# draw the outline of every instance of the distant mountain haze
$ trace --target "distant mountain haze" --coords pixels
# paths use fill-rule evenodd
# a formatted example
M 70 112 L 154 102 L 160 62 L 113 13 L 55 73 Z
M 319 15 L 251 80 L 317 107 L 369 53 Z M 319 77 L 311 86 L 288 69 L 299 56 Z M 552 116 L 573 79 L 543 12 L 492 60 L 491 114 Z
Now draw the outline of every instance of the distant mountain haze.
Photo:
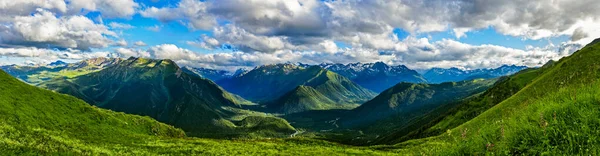
M 420 74 L 415 71 L 410 69 L 403 65 L 394 66 L 390 66 L 382 62 L 376 62 L 374 63 L 361 63 L 339 64 L 319 64 L 318 66 L 331 71 L 339 74 L 366 88 L 378 93 L 395 85 L 402 82 L 417 83 L 426 83 L 427 81 Z
M 456 82 L 466 80 L 471 80 L 481 78 L 489 79 L 490 78 L 494 78 L 502 76 L 506 76 L 511 75 L 517 72 L 527 68 L 526 66 L 506 65 L 493 69 L 483 69 L 467 70 L 463 70 L 456 68 L 450 68 L 446 69 L 438 68 L 434 68 L 429 70 L 425 73 L 423 75 L 428 82 L 431 83 Z
M 359 104 L 366 101 L 375 96 L 373 92 L 361 87 L 348 79 L 340 75 L 317 66 L 303 67 L 288 63 L 284 64 L 266 65 L 258 67 L 242 75 L 228 79 L 224 79 L 217 82 L 226 90 L 255 102 L 266 104 L 266 107 L 282 113 L 291 113 L 301 111 L 317 109 L 334 108 L 355 107 Z

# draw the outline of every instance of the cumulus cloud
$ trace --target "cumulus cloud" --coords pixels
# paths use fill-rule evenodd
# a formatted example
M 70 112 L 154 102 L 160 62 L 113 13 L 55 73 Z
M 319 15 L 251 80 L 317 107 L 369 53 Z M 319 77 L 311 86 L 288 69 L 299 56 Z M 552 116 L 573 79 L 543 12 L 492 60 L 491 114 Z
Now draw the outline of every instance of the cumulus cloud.
M 196 47 L 204 49 L 212 50 L 221 46 L 220 42 L 216 39 L 208 36 L 206 35 L 202 35 L 198 40 L 194 41 L 186 41 L 186 44 Z
M 133 44 L 136 46 L 146 46 L 147 44 L 142 41 L 138 41 Z
M 78 14 L 85 13 L 92 11 L 96 11 L 101 12 L 103 17 L 114 18 L 118 18 L 127 17 L 131 16 L 136 13 L 136 9 L 140 6 L 132 0 L 66 0 L 68 3 L 69 12 L 74 14 Z
M 404 48 L 392 51 L 380 51 L 367 48 L 338 48 L 334 51 L 325 52 L 321 51 L 309 51 L 277 50 L 271 53 L 253 52 L 241 52 L 201 53 L 182 48 L 172 44 L 165 44 L 153 46 L 145 50 L 132 48 L 117 48 L 112 52 L 82 52 L 75 50 L 62 51 L 36 48 L 0 48 L 0 56 L 20 57 L 43 58 L 51 60 L 60 58 L 65 59 L 82 59 L 94 57 L 143 57 L 161 59 L 171 59 L 183 66 L 203 67 L 228 70 L 234 70 L 238 68 L 251 68 L 259 65 L 290 62 L 301 62 L 309 64 L 334 63 L 373 62 L 381 61 L 393 65 L 404 65 L 414 69 L 428 69 L 434 67 L 448 68 L 453 67 L 460 67 L 468 69 L 485 68 L 493 68 L 508 64 L 532 66 L 540 66 L 550 60 L 555 60 L 568 55 L 582 47 L 578 44 L 564 44 L 556 46 L 552 45 L 544 48 L 534 47 L 529 47 L 525 50 L 516 49 L 493 45 L 471 45 L 448 39 L 432 42 L 425 38 L 409 37 L 399 42 Z
M 101 13 L 103 17 L 113 18 L 122 17 L 128 17 L 134 14 L 139 6 L 137 3 L 132 0 L 11 0 L 7 1 L 0 2 L 0 14 L 3 15 L 0 19 L 0 21 L 10 19 L 10 17 L 19 16 L 25 16 L 30 14 L 38 9 L 43 9 L 57 14 L 80 15 L 96 11 Z
M 271 53 L 253 52 L 232 52 L 212 53 L 208 54 L 196 52 L 169 44 L 164 44 L 151 47 L 145 51 L 120 48 L 117 50 L 120 56 L 129 56 L 148 57 L 160 59 L 171 59 L 183 65 L 232 70 L 242 67 L 249 68 L 256 66 L 267 64 L 291 62 L 301 62 L 309 64 L 334 63 L 373 62 L 382 61 L 394 65 L 398 65 L 402 64 L 414 69 L 428 69 L 434 67 L 440 67 L 444 68 L 455 67 L 460 67 L 468 69 L 485 68 L 493 68 L 508 64 L 531 66 L 540 66 L 550 60 L 556 60 L 560 58 L 571 54 L 581 46 L 573 44 L 568 44 L 552 47 L 537 48 L 533 47 L 526 50 L 516 49 L 493 45 L 471 45 L 448 39 L 435 42 L 430 42 L 425 38 L 409 38 L 402 41 L 407 48 L 399 51 L 389 51 L 385 52 L 364 48 L 339 48 L 335 51 L 330 52 L 312 51 L 304 51 L 278 50 Z
M 600 5 L 600 1 L 590 0 L 573 1 L 567 0 L 550 0 L 528 1 L 517 0 L 499 1 L 469 1 L 465 0 L 458 3 L 460 7 L 451 17 L 450 21 L 455 27 L 483 28 L 491 26 L 501 33 L 509 35 L 527 37 L 525 38 L 537 39 L 554 36 L 571 28 L 576 22 L 590 18 L 598 19 L 597 15 L 600 11 L 592 6 Z
M 118 54 L 119 57 L 127 58 L 130 57 L 142 57 L 147 58 L 151 57 L 150 53 L 149 53 L 146 51 L 134 49 L 124 48 L 117 48 L 116 50 L 115 48 L 115 53 Z
M 206 14 L 207 8 L 207 3 L 201 1 L 193 0 L 181 0 L 176 7 L 171 7 L 161 8 L 151 7 L 144 10 L 139 13 L 143 16 L 155 18 L 161 21 L 166 22 L 180 20 L 188 21 L 188 27 L 195 29 L 210 29 L 216 25 L 216 20 L 212 15 Z
M 136 27 L 128 24 L 122 23 L 112 22 L 110 23 L 109 24 L 110 28 L 115 29 L 131 29 Z
M 193 30 L 201 29 L 213 32 L 211 36 L 201 36 L 196 40 L 183 42 L 189 45 L 211 50 L 223 47 L 231 48 L 234 52 L 207 54 L 198 53 L 169 44 L 153 46 L 146 50 L 118 48 L 112 52 L 121 57 L 131 56 L 173 59 L 183 64 L 224 68 L 259 65 L 271 63 L 292 62 L 319 63 L 324 62 L 340 63 L 382 61 L 392 64 L 405 64 L 412 68 L 423 69 L 433 67 L 455 67 L 474 68 L 493 67 L 505 64 L 536 66 L 550 60 L 566 56 L 600 35 L 600 10 L 596 8 L 600 1 L 594 0 L 571 1 L 565 0 L 539 0 L 535 1 L 517 0 L 491 1 L 453 0 L 398 1 L 390 0 L 348 0 L 344 1 L 294 0 L 206 0 L 182 0 L 176 4 L 163 7 L 145 7 L 138 12 L 142 17 L 154 18 L 163 22 L 178 22 Z M 114 18 L 134 15 L 141 6 L 131 0 L 71 0 L 67 2 L 58 0 L 36 1 L 27 0 L 0 3 L 0 14 L 7 15 L 0 18 L 0 44 L 41 47 L 50 45 L 81 50 L 105 47 L 112 44 L 123 45 L 121 41 L 112 41 L 108 38 L 120 38 L 111 30 L 133 28 L 133 26 L 121 23 L 109 23 L 110 29 L 79 15 L 92 11 L 100 11 L 101 17 Z M 565 35 L 572 39 L 558 45 L 551 44 L 545 47 L 529 47 L 525 49 L 517 49 L 488 44 L 480 45 L 465 44 L 452 39 L 444 39 L 433 42 L 426 38 L 416 38 L 424 33 L 449 31 L 457 38 L 467 37 L 468 32 L 491 28 L 500 34 L 529 39 L 538 40 Z M 409 36 L 401 40 L 393 31 L 398 28 L 408 32 Z M 159 32 L 162 26 L 156 25 L 145 29 Z M 132 44 L 136 47 L 147 46 L 142 41 Z M 350 47 L 338 47 L 338 42 Z M 37 12 L 32 16 L 28 16 L 32 12 Z
M 121 39 L 123 40 L 120 40 L 114 43 L 116 44 L 113 45 L 117 46 L 126 47 L 128 44 L 125 40 Z
M 492 1 L 450 0 L 403 1 L 381 0 L 364 1 L 360 0 L 336 1 L 301 0 L 243 1 L 239 0 L 217 1 L 198 1 L 184 0 L 174 7 L 157 8 L 151 7 L 141 12 L 143 16 L 156 18 L 162 21 L 179 21 L 192 25 L 197 29 L 212 30 L 223 35 L 214 37 L 220 42 L 230 43 L 247 52 L 252 52 L 256 51 L 267 52 L 284 49 L 295 50 L 305 48 L 312 48 L 328 40 L 345 42 L 357 48 L 385 49 L 383 50 L 396 49 L 397 40 L 392 32 L 394 28 L 400 28 L 413 34 L 451 30 L 457 38 L 465 37 L 467 32 L 480 29 L 492 28 L 502 34 L 537 40 L 543 38 L 564 35 L 581 35 L 580 31 L 576 34 L 571 30 L 578 21 L 589 19 L 599 20 L 597 16 L 600 12 L 595 6 L 600 5 L 600 1 L 590 0 L 579 1 L 555 0 L 526 1 L 520 0 Z M 231 22 L 233 26 L 218 27 L 214 29 L 216 19 Z M 227 35 L 250 39 L 245 43 L 236 43 Z M 198 42 L 198 45 L 204 46 L 209 44 Z M 205 24 L 199 27 L 197 23 Z
M 24 47 L 19 47 L 17 48 L 0 48 L 0 56 L 12 57 L 23 58 L 28 58 L 28 60 L 35 60 L 35 62 L 42 62 L 47 63 L 54 60 L 63 59 L 79 60 L 92 58 L 103 57 L 115 57 L 113 53 L 100 51 L 96 52 L 82 52 L 75 50 L 62 50 L 64 51 L 45 49 L 46 48 Z
M 51 12 L 40 9 L 33 16 L 20 16 L 14 17 L 11 25 L 0 26 L 0 43 L 6 44 L 21 45 L 40 47 L 47 47 L 51 45 L 63 48 L 71 48 L 83 50 L 88 50 L 91 48 L 101 48 L 106 47 L 113 41 L 107 38 L 107 36 L 117 37 L 116 33 L 111 31 L 105 26 L 101 24 L 96 24 L 91 20 L 83 16 L 67 16 L 57 17 Z
M 169 59 L 176 60 L 193 60 L 197 59 L 198 55 L 195 53 L 189 50 L 177 47 L 176 45 L 170 44 L 163 44 L 157 46 L 151 47 L 148 51 L 152 57 L 157 58 Z
M 8 1 L 4 1 L 0 3 L 0 17 L 0 21 L 4 21 L 11 20 L 15 16 L 25 16 L 30 14 L 38 9 L 43 9 L 58 13 L 67 13 L 67 5 L 64 0 L 10 0 Z
M 584 32 L 583 28 L 579 27 L 580 28 L 575 29 L 572 35 L 571 36 L 571 41 L 577 41 L 588 37 L 588 34 L 585 32 Z

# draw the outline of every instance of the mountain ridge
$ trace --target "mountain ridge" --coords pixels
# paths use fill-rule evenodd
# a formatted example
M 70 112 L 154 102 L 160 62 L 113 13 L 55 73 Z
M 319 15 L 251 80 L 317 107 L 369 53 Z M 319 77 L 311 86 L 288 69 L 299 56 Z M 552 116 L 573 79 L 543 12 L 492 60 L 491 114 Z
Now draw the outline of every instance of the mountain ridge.
M 285 110 L 277 107 L 288 105 L 284 103 L 297 103 L 300 101 L 311 102 L 306 105 L 329 107 L 348 104 L 355 105 L 364 102 L 376 95 L 372 92 L 363 88 L 342 76 L 322 68 L 315 66 L 305 68 L 288 63 L 288 64 L 265 65 L 257 67 L 243 75 L 217 83 L 230 92 L 235 93 L 243 97 L 261 103 L 265 103 L 268 109 Z M 313 92 L 313 89 L 328 99 L 335 103 L 324 103 L 314 100 L 302 99 L 297 97 L 283 96 L 286 95 L 303 95 L 307 93 L 303 91 Z M 311 89 L 300 87 L 301 90 L 296 90 L 300 86 L 311 87 Z M 300 91 L 302 93 L 292 93 L 296 91 Z M 307 108 L 318 108 L 316 107 L 304 107 Z M 282 112 L 285 113 L 293 113 L 291 112 Z M 311 97 L 302 96 L 306 98 Z
M 97 72 L 79 76 L 71 79 L 60 79 L 44 83 L 40 86 L 63 93 L 74 95 L 93 105 L 121 112 L 150 116 L 162 122 L 173 125 L 184 130 L 191 136 L 218 137 L 236 137 L 237 133 L 246 133 L 244 129 L 240 129 L 228 119 L 238 114 L 222 107 L 228 107 L 240 109 L 242 106 L 250 103 L 234 95 L 223 90 L 210 80 L 186 74 L 172 60 L 156 60 L 133 57 Z M 286 129 L 278 129 L 284 132 L 293 134 L 293 128 L 289 127 Z
M 487 78 L 485 79 L 493 78 L 510 75 L 527 68 L 526 66 L 507 65 L 503 65 L 497 68 L 480 69 L 468 70 L 464 70 L 454 67 L 445 69 L 443 68 L 433 68 L 424 73 L 423 75 L 427 80 L 428 82 L 432 83 L 453 82 L 476 79 L 481 78 Z
M 378 93 L 384 90 L 393 86 L 398 83 L 402 82 L 421 83 L 425 83 L 426 81 L 418 72 L 414 71 L 403 65 L 394 66 L 390 66 L 382 62 L 368 63 L 362 63 L 358 62 L 356 63 L 342 64 L 338 64 L 324 63 L 317 65 L 315 65 L 339 74 L 366 88 Z M 298 63 L 302 66 L 307 67 L 312 65 Z

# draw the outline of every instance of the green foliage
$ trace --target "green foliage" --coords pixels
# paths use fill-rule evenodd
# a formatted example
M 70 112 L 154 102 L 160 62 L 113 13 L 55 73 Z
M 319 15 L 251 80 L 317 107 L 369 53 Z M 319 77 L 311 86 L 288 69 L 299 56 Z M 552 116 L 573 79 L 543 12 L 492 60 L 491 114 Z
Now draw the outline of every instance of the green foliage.
M 276 112 L 281 112 L 287 114 L 295 113 L 310 110 L 320 110 L 333 109 L 337 107 L 342 107 L 345 105 L 338 105 L 330 99 L 326 97 L 321 93 L 313 88 L 309 86 L 298 86 L 296 89 L 289 92 L 281 97 L 268 106 L 270 109 Z
M 494 84 L 495 85 L 483 93 L 457 102 L 447 104 L 437 108 L 431 112 L 416 119 L 408 123 L 406 127 L 385 135 L 373 142 L 376 144 L 394 144 L 411 139 L 415 139 L 439 135 L 470 120 L 513 95 L 524 87 L 536 77 L 541 74 L 543 70 L 539 69 L 527 69 L 508 77 L 503 77 Z
M 426 123 L 430 121 L 429 116 L 434 116 L 438 114 L 437 109 L 448 106 L 465 98 L 483 92 L 493 84 L 496 80 L 477 80 L 445 83 L 439 84 L 423 84 L 401 83 L 383 92 L 378 96 L 357 108 L 350 111 L 333 110 L 327 111 L 314 111 L 303 113 L 283 116 L 296 127 L 308 130 L 308 135 L 314 135 L 319 138 L 349 144 L 355 144 L 362 145 L 379 143 L 382 138 L 386 137 L 401 136 L 420 128 L 424 122 Z
M 345 155 L 383 155 L 387 153 L 363 147 L 354 147 L 308 139 L 285 139 L 249 140 L 221 140 L 190 138 L 184 138 L 185 134 L 180 130 L 168 125 L 160 123 L 148 117 L 144 117 L 115 112 L 94 107 L 74 97 L 59 94 L 27 85 L 0 71 L 0 114 L 0 154 L 5 155 L 277 155 L 283 153 L 293 155 L 315 155 L 322 154 Z M 243 126 L 251 128 L 276 126 L 290 129 L 289 124 L 282 124 L 275 118 L 250 117 L 245 120 L 241 121 Z
M 410 121 L 431 111 L 441 106 L 452 103 L 484 91 L 492 85 L 497 80 L 486 80 L 478 79 L 469 81 L 457 82 L 451 82 L 439 84 L 421 84 L 401 83 L 383 92 L 372 100 L 353 110 L 356 117 L 344 120 L 349 124 L 355 124 L 368 123 L 383 119 L 385 120 L 365 125 L 364 130 L 376 132 L 380 134 L 396 128 L 405 125 Z
M 268 65 L 259 67 L 241 76 L 218 82 L 224 88 L 245 98 L 263 103 L 267 107 L 267 111 L 272 111 L 279 113 L 287 114 L 311 110 L 317 110 L 337 108 L 353 108 L 375 96 L 375 93 L 361 87 L 344 77 L 316 66 L 305 68 L 300 67 L 290 64 L 278 64 L 276 65 Z
M 57 78 L 71 78 L 90 73 L 98 71 L 106 67 L 119 62 L 123 59 L 115 58 L 94 58 L 75 63 L 65 65 L 65 66 L 48 67 L 44 66 L 19 66 L 15 65 L 7 66 L 1 66 L 0 68 L 5 71 L 9 74 L 31 84 L 38 84 Z
M 182 72 L 180 68 L 172 60 L 157 60 L 141 58 L 131 58 L 115 64 L 100 71 L 68 79 L 57 79 L 43 83 L 39 86 L 75 96 L 91 104 L 99 107 L 127 113 L 152 117 L 157 120 L 185 130 L 188 135 L 192 136 L 216 138 L 229 138 L 246 137 L 248 130 L 236 126 L 230 119 L 240 114 L 226 109 L 224 107 L 240 108 L 250 102 L 224 91 L 212 81 Z M 271 129 L 271 131 L 279 131 L 285 136 L 289 135 L 289 129 Z
M 295 128 L 290 125 L 287 121 L 281 118 L 274 117 L 254 116 L 249 116 L 240 121 L 238 124 L 242 129 L 248 131 L 248 135 L 252 138 L 254 135 L 254 138 L 267 136 L 270 137 L 287 137 L 290 135 L 284 136 L 282 134 L 292 134 L 296 132 Z
M 597 155 L 600 151 L 598 137 L 600 133 L 600 111 L 598 107 L 600 100 L 600 82 L 596 81 L 600 78 L 600 64 L 597 60 L 600 56 L 600 45 L 589 45 L 572 55 L 541 69 L 542 74 L 535 78 L 521 90 L 512 96 L 469 121 L 455 128 L 447 130 L 445 134 L 432 138 L 409 141 L 395 146 L 405 148 L 397 151 L 420 153 L 432 155 L 475 155 L 490 154 L 517 155 L 521 154 L 528 155 L 542 154 L 557 155 Z M 388 145 L 380 148 L 390 148 Z

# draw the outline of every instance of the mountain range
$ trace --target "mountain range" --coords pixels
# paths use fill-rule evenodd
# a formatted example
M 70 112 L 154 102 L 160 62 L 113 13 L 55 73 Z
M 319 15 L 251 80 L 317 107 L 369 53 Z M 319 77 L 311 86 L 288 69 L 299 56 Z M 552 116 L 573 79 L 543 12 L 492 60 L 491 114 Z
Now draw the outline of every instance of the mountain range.
M 328 63 L 319 64 L 318 66 L 341 75 L 366 88 L 378 93 L 395 85 L 401 82 L 418 83 L 423 83 L 428 82 L 418 72 L 414 71 L 403 65 L 394 66 L 390 66 L 382 62 L 377 62 L 375 63 L 361 63 L 339 64 L 326 64 Z M 309 66 L 311 65 L 302 64 L 300 63 L 301 66 Z
M 292 64 L 277 64 L 273 65 L 267 65 L 258 67 L 242 75 L 228 79 L 224 79 L 216 82 L 226 90 L 252 101 L 264 104 L 267 109 L 280 113 L 292 113 L 310 110 L 341 108 L 353 108 L 375 96 L 375 93 L 358 85 L 346 78 L 333 72 L 324 69 L 317 66 L 302 67 Z
M 224 91 L 212 81 L 185 73 L 172 60 L 157 60 L 138 58 L 128 58 L 96 72 L 82 75 L 72 78 L 55 79 L 40 84 L 41 87 L 72 95 L 96 106 L 116 111 L 139 115 L 148 116 L 165 123 L 170 124 L 182 129 L 192 136 L 215 137 L 234 137 L 240 135 L 248 135 L 254 127 L 240 126 L 235 124 L 233 118 L 237 116 L 244 115 L 232 110 L 241 109 L 243 105 L 250 105 L 251 103 L 237 96 Z M 271 128 L 266 130 L 274 130 L 274 134 L 278 132 L 288 135 L 294 132 L 294 128 L 290 126 L 285 120 L 269 119 L 269 122 L 275 122 Z M 264 118 L 275 118 L 265 116 Z M 242 119 L 241 123 L 246 122 Z
M 284 116 L 293 126 L 315 132 L 322 137 L 347 144 L 364 145 L 381 138 L 378 137 L 403 129 L 417 130 L 414 127 L 422 125 L 415 125 L 415 121 L 427 116 L 443 113 L 448 110 L 436 111 L 440 108 L 446 108 L 451 107 L 463 100 L 482 93 L 493 85 L 496 79 L 484 80 L 483 78 L 474 80 L 457 82 L 448 82 L 440 84 L 430 84 L 400 83 L 384 91 L 376 97 L 369 101 L 354 109 L 346 111 L 334 110 L 301 113 Z
M 274 155 L 281 154 L 281 150 L 268 150 L 275 148 L 283 148 L 287 154 L 298 155 L 342 154 L 351 155 L 376 155 L 391 154 L 391 152 L 375 151 L 358 147 L 351 147 L 314 139 L 303 139 L 299 138 L 287 139 L 243 140 L 208 139 L 189 137 L 182 130 L 147 117 L 116 112 L 92 106 L 77 98 L 28 85 L 0 70 L 0 122 L 0 154 L 5 155 L 38 155 L 42 154 L 57 155 L 194 155 Z M 243 127 L 250 127 L 262 129 L 270 126 L 272 118 L 265 120 L 260 117 L 248 117 L 239 125 Z
M 42 153 L 99 154 L 119 155 L 128 154 L 276 154 L 282 150 L 295 154 L 314 154 L 385 155 L 401 153 L 411 155 L 490 155 L 494 154 L 519 155 L 592 155 L 598 152 L 600 120 L 596 118 L 600 113 L 597 108 L 600 82 L 600 44 L 593 42 L 573 54 L 558 61 L 550 61 L 541 67 L 527 69 L 517 66 L 503 66 L 499 68 L 463 71 L 458 69 L 433 69 L 423 75 L 428 82 L 399 82 L 377 94 L 360 85 L 357 81 L 330 67 L 293 64 L 264 65 L 244 73 L 221 78 L 182 68 L 172 61 L 140 58 L 88 60 L 76 63 L 56 63 L 51 65 L 34 67 L 4 66 L 11 74 L 31 84 L 57 92 L 52 92 L 25 84 L 0 71 L 0 136 L 0 152 L 13 155 Z M 374 73 L 392 68 L 382 63 L 360 66 Z M 227 138 L 259 138 L 265 140 L 222 140 L 187 138 L 187 135 L 196 137 Z M 347 146 L 343 144 L 360 145 L 365 147 Z M 219 79 L 216 83 L 207 78 Z
M 506 65 L 497 68 L 491 69 L 483 69 L 467 70 L 463 70 L 456 68 L 450 68 L 446 69 L 440 68 L 432 68 L 422 75 L 430 83 L 456 82 L 466 80 L 471 80 L 481 78 L 489 79 L 490 78 L 494 78 L 498 77 L 511 75 L 520 71 L 527 68 L 526 66 Z
M 243 69 L 239 69 L 234 72 L 232 72 L 224 70 L 220 70 L 197 67 L 183 67 L 182 70 L 187 73 L 190 74 L 194 74 L 199 76 L 214 81 L 212 82 L 216 82 L 221 80 L 239 76 L 248 72 L 247 70 Z
M 488 79 L 511 75 L 517 72 L 527 68 L 526 66 L 504 65 L 497 68 L 481 69 L 467 70 L 463 70 L 456 68 L 433 68 L 427 71 L 422 75 L 418 72 L 403 65 L 391 66 L 383 62 L 367 63 L 359 63 L 339 64 L 325 63 L 314 65 L 299 63 L 288 63 L 286 64 L 294 65 L 305 68 L 312 66 L 318 66 L 343 76 L 363 87 L 375 92 L 379 93 L 401 82 L 416 83 L 432 83 L 455 82 L 477 79 L 481 78 Z M 248 71 L 241 69 L 234 72 L 203 68 L 198 68 L 186 67 L 185 70 L 190 72 L 212 80 L 218 82 L 224 79 L 229 79 L 248 72 Z
M 389 129 L 393 129 L 393 124 L 401 125 L 415 117 L 426 113 L 445 104 L 452 103 L 482 92 L 486 90 L 494 84 L 495 79 L 489 80 L 478 79 L 474 80 L 457 82 L 449 82 L 438 84 L 426 84 L 400 83 L 386 90 L 373 99 L 363 104 L 359 107 L 353 110 L 354 116 L 349 120 L 344 121 L 351 124 L 363 123 L 371 123 L 380 119 L 387 118 L 390 116 L 398 116 L 393 118 L 396 122 L 390 122 L 385 126 L 378 126 L 378 128 Z

